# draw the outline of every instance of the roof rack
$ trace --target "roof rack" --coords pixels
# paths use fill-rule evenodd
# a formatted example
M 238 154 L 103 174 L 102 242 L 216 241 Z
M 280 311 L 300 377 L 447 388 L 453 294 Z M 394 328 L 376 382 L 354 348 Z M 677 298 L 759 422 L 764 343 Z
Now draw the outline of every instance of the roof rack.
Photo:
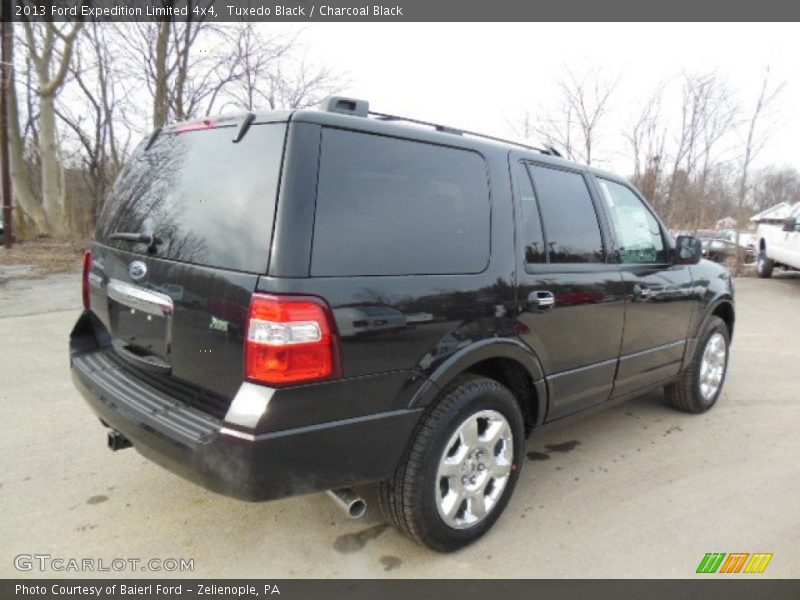
M 552 145 L 542 148 L 507 139 L 435 123 L 407 117 L 378 112 L 369 111 L 369 101 L 336 96 L 332 96 L 325 99 L 321 104 L 320 109 L 327 112 L 333 112 L 361 117 L 373 117 L 377 120 L 410 123 L 430 127 L 439 132 L 480 138 L 511 145 L 539 152 L 543 154 L 560 157 L 561 155 Z

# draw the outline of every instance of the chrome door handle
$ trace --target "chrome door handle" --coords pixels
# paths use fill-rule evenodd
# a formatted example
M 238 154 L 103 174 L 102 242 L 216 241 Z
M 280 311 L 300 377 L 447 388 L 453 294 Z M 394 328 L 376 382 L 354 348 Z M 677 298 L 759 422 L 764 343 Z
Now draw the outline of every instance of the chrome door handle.
M 548 309 L 552 309 L 555 305 L 555 297 L 553 293 L 548 291 L 532 291 L 528 297 L 528 304 L 529 308 L 537 310 Z

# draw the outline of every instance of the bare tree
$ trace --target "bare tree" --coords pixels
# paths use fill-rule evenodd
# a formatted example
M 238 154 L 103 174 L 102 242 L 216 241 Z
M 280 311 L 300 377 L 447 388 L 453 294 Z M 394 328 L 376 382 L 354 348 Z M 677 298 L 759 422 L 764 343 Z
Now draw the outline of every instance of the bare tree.
M 274 29 L 251 23 L 222 26 L 191 20 L 187 22 L 101 24 L 89 23 L 79 35 L 63 81 L 64 89 L 55 105 L 60 137 L 60 155 L 66 198 L 75 198 L 66 212 L 75 220 L 69 227 L 89 228 L 128 152 L 130 139 L 146 134 L 153 123 L 157 126 L 176 120 L 196 118 L 223 110 L 251 110 L 308 107 L 344 85 L 343 77 L 331 69 L 307 60 L 299 32 L 280 32 L 270 36 Z M 29 90 L 27 116 L 21 137 L 28 137 L 28 146 L 37 147 L 40 97 L 38 89 Z M 17 162 L 23 167 L 39 167 L 23 157 Z M 35 200 L 39 190 L 33 187 L 31 197 Z
M 235 45 L 241 58 L 239 76 L 224 89 L 225 102 L 224 107 L 252 110 L 260 106 L 271 109 L 286 109 L 305 108 L 316 105 L 325 97 L 341 89 L 346 84 L 345 77 L 328 66 L 314 64 L 307 59 L 304 47 L 300 40 L 300 33 L 268 36 L 263 25 L 250 22 L 240 26 Z
M 171 120 L 183 120 L 196 114 L 200 103 L 214 92 L 214 86 L 225 85 L 218 80 L 235 76 L 235 67 L 225 53 L 200 52 L 195 46 L 202 39 L 207 46 L 214 46 L 217 42 L 208 38 L 223 31 L 202 19 L 194 20 L 190 19 L 184 22 L 171 21 L 126 23 L 118 26 L 117 33 L 127 41 L 119 46 L 126 65 L 119 65 L 129 77 L 142 80 L 152 99 L 151 119 L 154 128 L 161 127 Z M 172 0 L 166 0 L 166 4 L 173 5 Z
M 29 129 L 28 124 L 35 122 L 35 115 L 29 102 L 27 111 L 28 117 L 25 128 L 21 126 L 16 85 L 16 77 L 11 77 L 10 83 L 8 107 L 9 137 L 11 175 L 16 203 L 15 218 L 15 230 L 17 239 L 23 239 L 28 236 L 27 226 L 30 222 L 33 236 L 39 236 L 48 234 L 47 218 L 41 203 L 36 197 L 32 183 L 32 174 L 25 156 L 25 132 Z M 31 97 L 31 89 L 26 85 L 26 99 Z M 14 54 L 13 48 L 15 43 L 14 36 L 11 36 L 12 52 L 12 58 Z M 26 66 L 31 66 L 28 58 Z M 29 81 L 28 73 L 26 73 L 26 81 Z
M 112 75 L 116 72 L 115 48 L 110 39 L 111 29 L 94 21 L 85 30 L 76 49 L 70 68 L 72 86 L 77 93 L 57 105 L 56 111 L 61 120 L 77 142 L 78 146 L 77 166 L 89 192 L 88 203 L 82 216 L 86 227 L 93 223 L 107 190 L 119 171 L 130 141 L 131 132 L 124 128 L 121 134 L 116 126 L 118 115 L 124 111 L 119 99 L 130 93 L 117 78 Z
M 737 115 L 737 111 L 727 87 L 717 74 L 712 72 L 701 74 L 684 74 L 680 113 L 681 119 L 674 142 L 674 150 L 671 156 L 671 170 L 667 176 L 666 194 L 664 205 L 667 221 L 696 228 L 704 221 L 705 190 L 709 175 L 715 167 L 716 151 L 723 136 L 728 133 Z
M 675 151 L 672 157 L 672 167 L 666 194 L 667 221 L 671 223 L 675 221 L 679 209 L 683 204 L 690 179 L 693 175 L 695 143 L 700 135 L 701 108 L 703 91 L 704 84 L 695 76 L 685 74 L 684 78 L 681 111 L 681 122 Z
M 665 161 L 665 149 L 666 127 L 662 122 L 662 100 L 665 83 L 661 83 L 656 89 L 649 99 L 645 103 L 629 132 L 623 133 L 632 151 L 634 165 L 633 182 L 648 199 L 657 207 L 661 206 L 663 200 L 660 196 L 660 187 Z
M 65 211 L 65 202 L 59 153 L 58 133 L 56 127 L 56 98 L 65 81 L 77 35 L 84 24 L 80 21 L 68 26 L 60 26 L 54 23 L 33 23 L 23 20 L 27 50 L 37 75 L 37 89 L 39 104 L 39 137 L 38 150 L 41 163 L 41 187 L 42 201 L 49 231 L 55 237 L 63 237 L 66 232 L 64 219 Z
M 269 90 L 266 98 L 269 108 L 274 109 L 306 108 L 319 104 L 322 99 L 341 88 L 342 82 L 332 69 L 325 67 L 319 67 L 309 63 L 305 58 L 278 60 L 274 71 L 269 79 Z
M 557 116 L 555 112 L 549 112 L 545 109 L 540 107 L 535 116 L 533 112 L 529 109 L 524 110 L 521 117 L 515 122 L 507 120 L 507 124 L 516 136 L 542 145 L 547 149 L 554 149 L 561 155 L 570 160 L 578 161 L 573 144 L 573 123 L 571 111 L 567 108 L 564 113 Z
M 746 125 L 747 134 L 741 164 L 736 216 L 737 222 L 736 245 L 739 246 L 740 231 L 744 225 L 746 199 L 748 188 L 748 178 L 753 161 L 767 140 L 767 132 L 758 130 L 767 112 L 773 104 L 783 89 L 783 82 L 771 88 L 770 81 L 770 70 L 769 65 L 765 70 L 758 98 Z M 742 265 L 740 253 L 737 253 L 735 265 L 735 274 L 740 274 Z
M 596 71 L 590 71 L 578 77 L 571 69 L 567 68 L 565 77 L 556 81 L 561 94 L 560 106 L 554 111 L 541 111 L 541 116 L 533 127 L 536 133 L 544 139 L 547 144 L 561 149 L 563 154 L 570 159 L 590 165 L 596 158 L 596 149 L 601 122 L 609 110 L 609 100 L 620 79 L 610 81 L 604 78 Z
M 168 100 L 168 79 L 167 66 L 168 46 L 172 24 L 168 21 L 164 21 L 157 24 L 144 25 L 143 64 L 147 82 L 153 93 L 153 128 L 160 128 L 167 122 L 169 109 Z M 150 43 L 150 33 L 154 27 L 156 31 L 156 41 L 154 49 Z
M 196 80 L 208 80 L 215 66 L 205 65 L 207 55 L 195 59 L 194 45 L 202 34 L 213 27 L 203 21 L 189 20 L 185 22 L 166 21 L 155 23 L 150 22 L 120 25 L 119 31 L 129 42 L 122 47 L 129 62 L 128 74 L 143 74 L 145 85 L 152 97 L 152 121 L 154 129 L 161 127 L 171 119 L 182 120 L 192 115 L 199 96 L 205 94 L 207 90 L 189 89 Z
M 224 109 L 251 110 L 261 107 L 274 109 L 307 107 L 317 103 L 325 96 L 341 88 L 344 82 L 342 77 L 329 67 L 314 65 L 305 58 L 298 34 L 268 34 L 264 24 L 245 23 L 234 26 L 220 26 L 200 20 L 183 22 L 145 23 L 120 25 L 120 31 L 129 41 L 121 50 L 127 64 L 125 71 L 132 76 L 144 76 L 144 86 L 152 97 L 152 121 L 156 128 L 171 120 L 184 120 L 214 113 Z
M 695 195 L 695 229 L 699 229 L 706 220 L 706 209 L 710 204 L 706 199 L 708 181 L 716 159 L 715 153 L 720 142 L 725 135 L 729 133 L 738 115 L 738 109 L 734 103 L 727 86 L 715 75 L 708 79 L 703 89 L 702 118 L 702 129 L 699 144 L 699 154 L 698 161 L 702 163 L 698 177 Z
M 779 203 L 795 204 L 800 201 L 800 172 L 791 167 L 785 167 L 779 168 L 769 167 L 759 170 L 754 174 L 751 189 L 749 207 L 753 212 L 760 212 Z
M 227 97 L 223 104 L 223 108 L 230 106 L 251 110 L 255 109 L 262 102 L 267 82 L 271 81 L 276 62 L 289 53 L 296 40 L 296 36 L 286 39 L 276 36 L 268 40 L 254 22 L 248 22 L 239 27 L 235 43 L 236 51 L 241 58 L 241 75 L 226 91 Z

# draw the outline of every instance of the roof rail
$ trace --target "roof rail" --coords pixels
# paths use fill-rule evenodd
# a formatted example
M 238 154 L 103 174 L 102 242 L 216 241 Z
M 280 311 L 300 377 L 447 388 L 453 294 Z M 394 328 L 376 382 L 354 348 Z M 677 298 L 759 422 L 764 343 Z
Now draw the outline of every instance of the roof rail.
M 515 141 L 476 132 L 454 128 L 444 125 L 412 118 L 378 112 L 369 111 L 369 101 L 337 96 L 332 96 L 324 99 L 320 106 L 320 110 L 361 117 L 374 117 L 376 120 L 402 122 L 430 127 L 439 132 L 485 139 L 531 150 L 547 155 L 560 157 L 561 155 L 552 145 L 542 148 Z
M 511 145 L 539 152 L 548 155 L 561 156 L 552 148 L 543 148 L 516 141 L 468 130 L 459 129 L 444 125 L 416 119 L 372 111 L 368 111 L 368 115 L 373 116 L 377 119 L 387 121 L 397 121 L 411 123 L 431 127 L 437 131 L 457 135 L 467 136 L 480 138 Z

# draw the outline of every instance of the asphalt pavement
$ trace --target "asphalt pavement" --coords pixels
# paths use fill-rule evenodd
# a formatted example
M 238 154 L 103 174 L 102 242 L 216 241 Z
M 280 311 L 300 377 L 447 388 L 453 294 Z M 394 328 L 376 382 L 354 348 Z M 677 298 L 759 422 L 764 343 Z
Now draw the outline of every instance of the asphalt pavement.
M 493 530 L 478 543 L 456 554 L 440 555 L 418 546 L 383 524 L 373 503 L 364 520 L 348 520 L 323 493 L 262 504 L 250 504 L 212 494 L 146 461 L 133 450 L 113 453 L 106 449 L 105 432 L 70 382 L 66 340 L 80 309 L 79 275 L 62 275 L 40 280 L 13 280 L 0 287 L 0 541 L 0 577 L 83 576 L 316 577 L 488 578 L 692 577 L 705 552 L 768 552 L 774 555 L 764 574 L 749 577 L 800 577 L 800 404 L 798 368 L 800 356 L 800 276 L 736 280 L 737 320 L 728 381 L 715 409 L 697 417 L 666 408 L 662 393 L 653 393 L 530 439 L 526 463 L 511 504 Z M 63 559 L 90 559 L 108 568 L 116 558 L 126 561 L 122 572 L 40 572 L 36 561 L 30 571 L 17 571 L 15 557 L 38 554 Z M 162 561 L 193 561 L 193 571 L 142 571 L 150 559 Z

